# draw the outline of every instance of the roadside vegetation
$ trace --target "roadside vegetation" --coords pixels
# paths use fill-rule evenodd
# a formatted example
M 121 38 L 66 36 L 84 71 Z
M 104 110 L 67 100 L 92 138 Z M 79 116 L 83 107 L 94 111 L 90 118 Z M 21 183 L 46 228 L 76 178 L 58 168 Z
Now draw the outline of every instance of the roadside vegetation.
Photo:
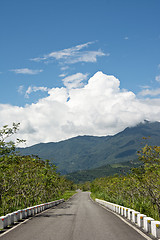
M 116 174 L 112 176 L 98 178 L 91 182 L 87 182 L 76 186 L 69 180 L 57 173 L 56 166 L 48 160 L 43 161 L 38 156 L 28 155 L 23 156 L 15 151 L 17 142 L 18 143 L 24 142 L 18 138 L 16 142 L 8 141 L 9 138 L 17 132 L 19 128 L 19 124 L 13 124 L 11 128 L 6 125 L 0 131 L 0 216 L 16 210 L 62 198 L 66 200 L 75 194 L 75 189 L 80 188 L 85 191 L 91 191 L 92 199 L 97 198 L 122 205 L 126 207 L 132 208 L 158 220 L 160 220 L 160 146 L 151 146 L 147 145 L 138 152 L 138 157 L 140 162 L 139 167 L 133 168 L 131 172 L 123 174 Z
M 91 193 L 92 198 L 98 198 L 134 209 L 155 219 L 160 220 L 160 146 L 150 146 L 146 145 L 142 150 L 138 152 L 139 160 L 144 164 L 139 167 L 132 169 L 132 173 L 125 175 L 120 175 L 122 176 L 117 175 L 101 178 L 94 180 L 90 185 L 87 183 L 82 186 L 82 189 L 87 187 L 91 190 L 92 194 Z
M 14 124 L 11 128 L 6 125 L 0 131 L 0 216 L 16 210 L 24 208 L 38 204 L 47 202 L 62 198 L 65 198 L 65 200 L 70 197 L 75 193 L 73 183 L 57 173 L 55 165 L 49 162 L 49 160 L 42 161 L 38 156 L 21 156 L 15 152 L 15 147 L 16 143 L 11 141 L 7 141 L 9 137 L 10 137 L 17 132 L 19 128 L 19 124 Z M 18 139 L 17 142 L 24 142 Z

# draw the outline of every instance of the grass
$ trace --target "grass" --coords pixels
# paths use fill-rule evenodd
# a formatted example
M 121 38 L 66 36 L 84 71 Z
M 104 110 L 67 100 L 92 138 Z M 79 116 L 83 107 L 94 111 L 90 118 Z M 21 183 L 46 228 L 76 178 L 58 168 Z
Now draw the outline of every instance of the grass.
M 71 197 L 77 192 L 75 191 L 66 191 L 62 196 L 61 198 L 65 200 L 65 201 L 69 199 Z

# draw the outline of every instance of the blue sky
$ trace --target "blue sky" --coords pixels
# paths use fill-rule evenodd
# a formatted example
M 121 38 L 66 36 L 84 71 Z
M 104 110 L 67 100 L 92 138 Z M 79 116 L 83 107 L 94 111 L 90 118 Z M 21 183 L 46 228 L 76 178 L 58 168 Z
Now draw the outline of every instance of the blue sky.
M 127 126 L 133 125 L 145 119 L 160 121 L 159 99 L 160 95 L 160 30 L 159 26 L 160 20 L 160 0 L 136 0 L 132 1 L 124 0 L 93 0 L 69 1 L 59 0 L 0 0 L 0 27 L 1 31 L 0 44 L 0 56 L 1 60 L 0 69 L 1 92 L 0 99 L 0 126 L 14 122 L 21 122 L 22 128 L 19 134 L 27 140 L 29 145 L 42 141 L 59 141 L 73 136 L 86 134 L 95 135 L 102 135 L 113 134 L 123 129 Z M 125 101 L 120 100 L 123 93 L 132 97 L 126 100 L 130 103 L 127 109 L 123 110 Z M 118 112 L 110 106 L 115 106 L 112 100 L 115 96 L 121 116 L 120 120 L 115 117 Z M 88 103 L 96 89 L 100 89 L 92 101 L 92 105 Z M 52 122 L 54 126 L 49 136 L 46 132 Z M 103 86 L 110 89 L 109 93 L 103 92 Z M 141 104 L 145 104 L 143 113 L 140 113 Z M 89 93 L 79 93 L 85 89 L 90 89 Z M 119 91 L 119 95 L 106 95 L 115 92 Z M 100 106 L 101 112 L 94 108 Z M 75 107 L 84 111 L 75 111 Z M 97 85 L 102 81 L 101 88 Z M 99 116 L 92 121 L 95 115 Z M 54 105 L 62 103 L 59 107 Z M 137 116 L 134 120 L 132 114 Z M 42 110 L 48 109 L 47 113 Z M 95 89 L 91 88 L 94 84 Z M 94 75 L 96 80 L 92 79 Z M 53 114 L 54 118 L 49 116 Z

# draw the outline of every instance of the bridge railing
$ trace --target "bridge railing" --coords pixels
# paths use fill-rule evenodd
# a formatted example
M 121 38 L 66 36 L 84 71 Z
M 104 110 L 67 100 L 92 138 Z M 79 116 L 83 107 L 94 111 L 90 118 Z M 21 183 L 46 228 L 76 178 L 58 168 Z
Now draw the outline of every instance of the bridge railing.
M 159 238 L 160 238 L 160 221 L 156 221 L 152 218 L 140 213 L 141 212 L 136 211 L 132 209 L 109 202 L 99 199 L 95 199 L 96 202 L 106 207 L 112 211 L 126 218 L 141 228 L 146 232 L 152 234 L 154 237 Z
M 16 211 L 0 217 L 0 229 L 2 229 L 7 228 L 7 227 L 12 225 L 22 220 L 26 219 L 39 213 L 47 209 L 52 208 L 52 207 L 57 205 L 65 201 L 63 200 L 65 199 L 61 199 L 59 200 L 58 200 L 42 204 L 26 208 L 27 209 L 18 210 Z

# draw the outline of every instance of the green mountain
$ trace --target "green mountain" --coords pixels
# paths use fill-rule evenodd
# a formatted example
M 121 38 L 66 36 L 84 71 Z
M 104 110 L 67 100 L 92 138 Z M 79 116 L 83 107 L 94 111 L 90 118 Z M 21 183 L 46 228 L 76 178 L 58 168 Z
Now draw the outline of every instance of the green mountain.
M 17 149 L 24 155 L 30 154 L 37 155 L 41 158 L 50 160 L 57 166 L 59 171 L 63 174 L 74 172 L 80 170 L 87 170 L 100 167 L 109 164 L 117 163 L 122 162 L 132 161 L 137 159 L 137 151 L 141 149 L 146 143 L 150 145 L 160 145 L 160 122 L 149 122 L 145 121 L 145 123 L 141 123 L 134 127 L 127 128 L 123 131 L 113 136 L 100 137 L 88 136 L 81 136 L 75 137 L 64 141 L 53 143 L 55 142 L 37 144 L 30 147 Z M 148 138 L 150 135 L 149 139 L 144 140 L 143 137 Z

